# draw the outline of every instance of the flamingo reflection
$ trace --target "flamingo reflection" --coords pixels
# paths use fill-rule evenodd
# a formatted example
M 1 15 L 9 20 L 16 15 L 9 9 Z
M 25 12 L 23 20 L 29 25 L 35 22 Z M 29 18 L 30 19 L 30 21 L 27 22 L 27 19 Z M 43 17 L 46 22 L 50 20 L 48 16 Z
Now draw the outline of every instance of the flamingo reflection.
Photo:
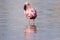
M 27 25 L 24 30 L 24 32 L 25 40 L 33 40 L 36 32 L 36 26 L 34 25 Z

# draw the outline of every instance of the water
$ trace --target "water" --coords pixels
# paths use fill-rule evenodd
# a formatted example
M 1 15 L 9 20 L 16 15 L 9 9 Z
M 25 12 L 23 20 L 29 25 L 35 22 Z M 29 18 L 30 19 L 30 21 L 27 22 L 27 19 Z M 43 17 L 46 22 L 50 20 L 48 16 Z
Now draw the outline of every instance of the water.
M 60 40 L 60 30 L 59 32 L 60 28 L 60 7 L 59 3 L 60 5 L 60 0 L 0 0 L 0 40 Z M 24 12 L 23 8 L 24 2 L 27 2 L 25 1 L 30 1 L 31 3 L 31 7 L 35 8 L 37 11 L 37 15 L 38 15 L 35 21 L 35 26 L 32 26 L 28 25 L 27 20 L 24 15 L 24 14 L 23 10 Z M 28 28 L 26 28 L 30 30 L 28 31 L 27 32 L 26 34 L 28 35 L 26 35 L 25 35 L 24 31 L 26 27 L 33 27 L 33 29 Z M 28 39 L 24 39 L 26 38 L 26 36 L 28 36 Z M 35 29 L 36 33 L 34 31 Z

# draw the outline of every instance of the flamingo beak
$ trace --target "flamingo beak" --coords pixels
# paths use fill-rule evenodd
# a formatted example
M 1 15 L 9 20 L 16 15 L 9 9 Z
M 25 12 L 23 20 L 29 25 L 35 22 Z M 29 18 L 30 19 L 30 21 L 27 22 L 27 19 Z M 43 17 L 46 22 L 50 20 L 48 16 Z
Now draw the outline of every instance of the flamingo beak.
M 25 5 L 30 5 L 30 3 L 28 2 L 26 2 Z

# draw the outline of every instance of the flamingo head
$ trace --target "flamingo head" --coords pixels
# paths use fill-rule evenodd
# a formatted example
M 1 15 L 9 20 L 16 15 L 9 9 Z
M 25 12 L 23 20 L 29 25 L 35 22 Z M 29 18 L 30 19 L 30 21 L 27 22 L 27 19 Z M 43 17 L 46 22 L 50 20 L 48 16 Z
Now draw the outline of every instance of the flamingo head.
M 23 5 L 29 6 L 30 4 L 30 2 L 27 2 Z
M 30 2 L 26 2 L 24 5 L 24 10 L 25 10 L 30 7 Z

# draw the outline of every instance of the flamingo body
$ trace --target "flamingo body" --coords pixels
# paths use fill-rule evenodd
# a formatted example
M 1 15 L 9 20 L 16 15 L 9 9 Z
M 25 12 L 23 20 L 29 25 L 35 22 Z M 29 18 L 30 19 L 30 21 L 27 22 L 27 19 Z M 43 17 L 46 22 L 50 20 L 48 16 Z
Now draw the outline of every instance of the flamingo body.
M 37 11 L 32 8 L 30 8 L 25 11 L 25 15 L 27 19 L 35 19 L 37 15 L 36 12 Z

